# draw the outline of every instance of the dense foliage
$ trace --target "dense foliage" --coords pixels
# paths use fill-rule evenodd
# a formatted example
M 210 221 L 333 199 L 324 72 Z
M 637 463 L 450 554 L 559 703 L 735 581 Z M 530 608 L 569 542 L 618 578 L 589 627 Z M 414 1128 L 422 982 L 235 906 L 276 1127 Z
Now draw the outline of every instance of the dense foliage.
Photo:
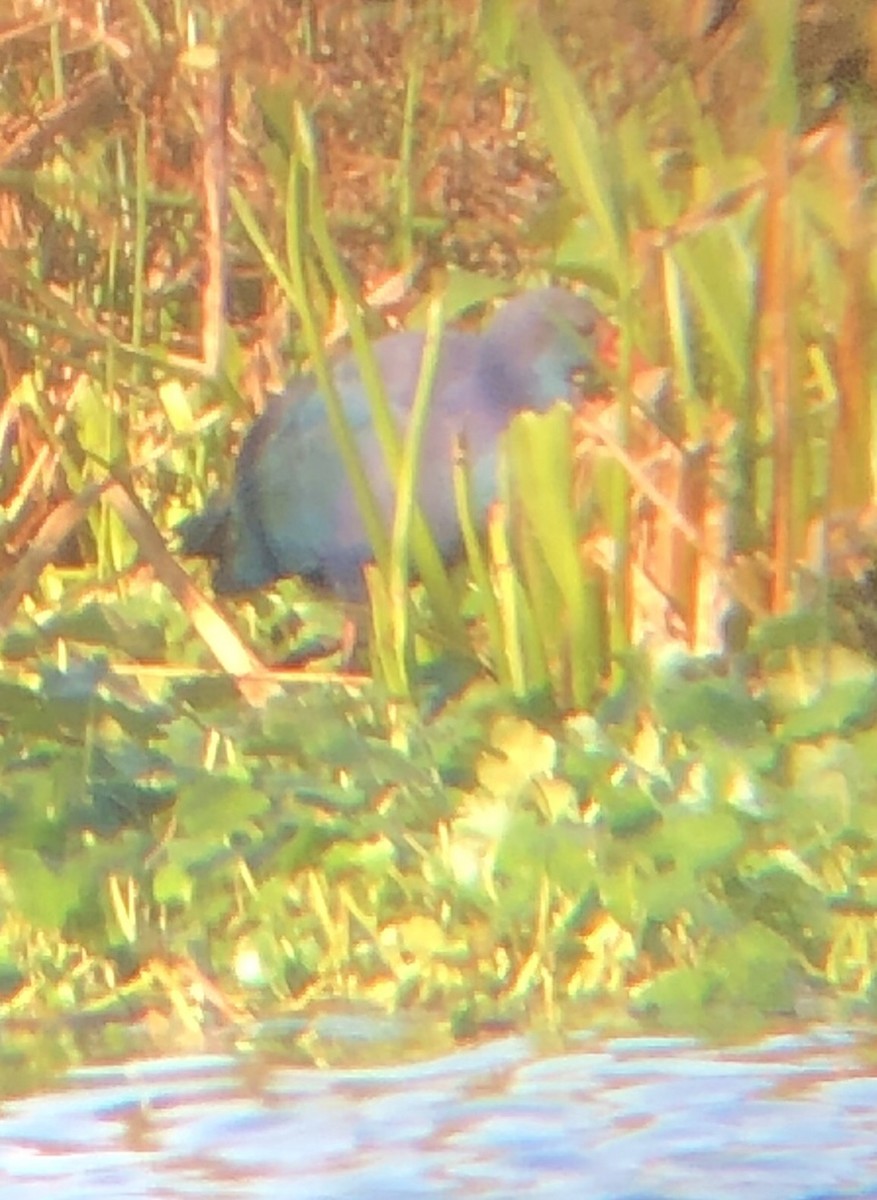
M 0 172 L 4 626 L 0 716 L 0 1019 L 28 1038 L 34 1019 L 62 1018 L 68 1054 L 95 1013 L 109 1032 L 131 1022 L 163 1044 L 266 1014 L 341 999 L 422 1011 L 460 1037 L 497 1023 L 568 1025 L 619 1012 L 677 1027 L 724 1030 L 873 1003 L 877 720 L 868 518 L 873 488 L 874 36 L 861 7 L 766 0 L 721 7 L 698 29 L 684 3 L 653 0 L 534 7 L 509 0 L 260 5 L 165 3 L 117 3 L 47 9 L 18 0 L 4 34 Z M 339 607 L 292 582 L 224 608 L 210 600 L 207 576 L 174 560 L 173 526 L 230 476 L 232 452 L 265 391 L 346 331 L 366 367 L 369 336 L 390 320 L 412 327 L 437 319 L 428 297 L 444 296 L 443 320 L 467 319 L 499 294 L 551 276 L 587 288 L 619 326 L 619 361 L 600 407 L 520 421 L 507 440 L 506 504 L 485 533 L 468 530 L 466 561 L 408 588 L 409 528 L 369 579 L 371 640 L 367 672 L 264 670 L 338 633 Z

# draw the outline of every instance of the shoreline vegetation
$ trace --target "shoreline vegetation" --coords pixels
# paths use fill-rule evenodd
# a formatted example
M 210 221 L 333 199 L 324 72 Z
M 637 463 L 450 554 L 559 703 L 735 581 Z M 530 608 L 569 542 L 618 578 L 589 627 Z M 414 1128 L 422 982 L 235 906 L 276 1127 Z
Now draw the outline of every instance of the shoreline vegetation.
M 258 12 L 215 0 L 43 5 L 13 0 L 0 28 L 0 433 L 3 534 L 0 586 L 0 1015 L 3 1091 L 21 1074 L 142 1047 L 242 1042 L 280 1017 L 297 1022 L 338 1005 L 420 1022 L 404 1053 L 506 1029 L 659 1028 L 737 1038 L 792 1021 L 870 1018 L 877 960 L 877 712 L 874 538 L 875 99 L 877 26 L 864 5 L 770 0 L 695 6 L 671 0 L 529 5 L 512 0 L 291 4 L 266 0 Z M 437 580 L 408 585 L 409 536 L 368 574 L 368 663 L 352 673 L 335 654 L 299 670 L 283 667 L 339 640 L 343 609 L 295 579 L 233 601 L 213 597 L 206 566 L 180 558 L 173 529 L 230 478 L 243 434 L 272 391 L 349 345 L 367 375 L 370 341 L 391 329 L 479 324 L 509 294 L 553 281 L 588 293 L 618 329 L 618 358 L 599 406 L 518 419 L 506 439 L 500 504 L 483 532 L 466 525 L 466 468 L 456 478 L 467 554 Z M 411 479 L 400 478 L 400 531 L 410 528 Z

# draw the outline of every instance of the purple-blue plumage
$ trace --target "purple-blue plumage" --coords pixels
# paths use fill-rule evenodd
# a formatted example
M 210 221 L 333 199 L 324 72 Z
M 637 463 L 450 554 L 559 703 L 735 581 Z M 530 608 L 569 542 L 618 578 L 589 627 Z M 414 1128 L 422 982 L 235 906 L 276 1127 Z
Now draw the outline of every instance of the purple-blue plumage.
M 252 425 L 242 445 L 230 498 L 213 502 L 181 526 L 183 551 L 219 559 L 213 582 L 218 592 L 230 593 L 260 587 L 282 577 L 300 575 L 324 583 L 343 596 L 361 593 L 361 568 L 374 557 L 328 421 L 325 404 L 313 376 L 307 374 L 289 385 Z M 452 481 L 453 450 L 458 434 L 466 439 L 476 516 L 481 520 L 495 497 L 499 438 L 515 413 L 524 409 L 544 410 L 569 395 L 572 375 L 592 368 L 599 315 L 589 300 L 556 287 L 523 293 L 505 304 L 480 334 L 445 331 L 424 433 L 416 494 L 442 555 L 451 559 L 459 549 L 460 537 Z M 392 516 L 394 489 L 371 419 L 369 403 L 355 358 L 346 353 L 333 364 L 333 378 L 375 496 L 388 523 Z M 420 370 L 425 338 L 417 332 L 389 334 L 373 345 L 389 404 L 404 434 Z

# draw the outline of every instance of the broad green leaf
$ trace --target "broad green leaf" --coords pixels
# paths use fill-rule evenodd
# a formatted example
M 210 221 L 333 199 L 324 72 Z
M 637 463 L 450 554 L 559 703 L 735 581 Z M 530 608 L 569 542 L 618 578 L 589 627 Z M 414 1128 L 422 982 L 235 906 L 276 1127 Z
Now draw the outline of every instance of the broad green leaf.
M 201 836 L 217 845 L 231 835 L 249 831 L 253 821 L 265 814 L 270 806 L 268 797 L 258 790 L 239 780 L 217 775 L 208 776 L 181 787 L 177 800 L 176 813 L 181 835 L 191 839 Z
M 847 735 L 874 722 L 877 717 L 877 684 L 871 679 L 853 679 L 831 683 L 821 694 L 803 702 L 798 708 L 787 716 L 779 730 L 780 737 L 786 742 L 814 740 L 830 734 Z
M 680 806 L 666 813 L 664 822 L 654 841 L 650 843 L 656 855 L 667 854 L 678 864 L 683 864 L 695 875 L 729 868 L 738 852 L 743 848 L 745 842 L 743 820 L 734 812 L 722 809 L 707 812 L 689 811 Z
M 155 872 L 152 888 L 152 893 L 156 903 L 166 905 L 191 903 L 194 893 L 194 880 L 183 864 L 175 860 L 172 854 L 171 860 L 160 866 Z
M 608 829 L 614 837 L 623 838 L 643 833 L 653 826 L 655 822 L 661 819 L 661 810 L 652 797 L 638 786 L 622 783 L 608 782 L 595 789 L 600 803 L 600 810 Z
M 80 863 L 63 864 L 55 862 L 50 865 L 39 855 L 33 851 L 21 849 L 8 849 L 4 854 L 4 869 L 7 875 L 12 897 L 13 911 L 39 928 L 48 931 L 60 931 L 80 901 L 85 880 L 84 869 Z

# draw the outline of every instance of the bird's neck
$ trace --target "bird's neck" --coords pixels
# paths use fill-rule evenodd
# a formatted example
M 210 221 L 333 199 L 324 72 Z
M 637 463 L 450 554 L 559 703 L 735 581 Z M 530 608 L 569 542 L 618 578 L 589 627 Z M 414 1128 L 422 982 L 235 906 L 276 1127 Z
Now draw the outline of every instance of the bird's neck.
M 481 384 L 484 394 L 490 396 L 497 409 L 505 413 L 514 413 L 523 409 L 545 411 L 556 401 L 568 395 L 570 383 L 564 372 L 551 363 L 548 356 L 534 358 L 526 346 L 512 348 L 487 345 L 483 349 L 480 365 Z

